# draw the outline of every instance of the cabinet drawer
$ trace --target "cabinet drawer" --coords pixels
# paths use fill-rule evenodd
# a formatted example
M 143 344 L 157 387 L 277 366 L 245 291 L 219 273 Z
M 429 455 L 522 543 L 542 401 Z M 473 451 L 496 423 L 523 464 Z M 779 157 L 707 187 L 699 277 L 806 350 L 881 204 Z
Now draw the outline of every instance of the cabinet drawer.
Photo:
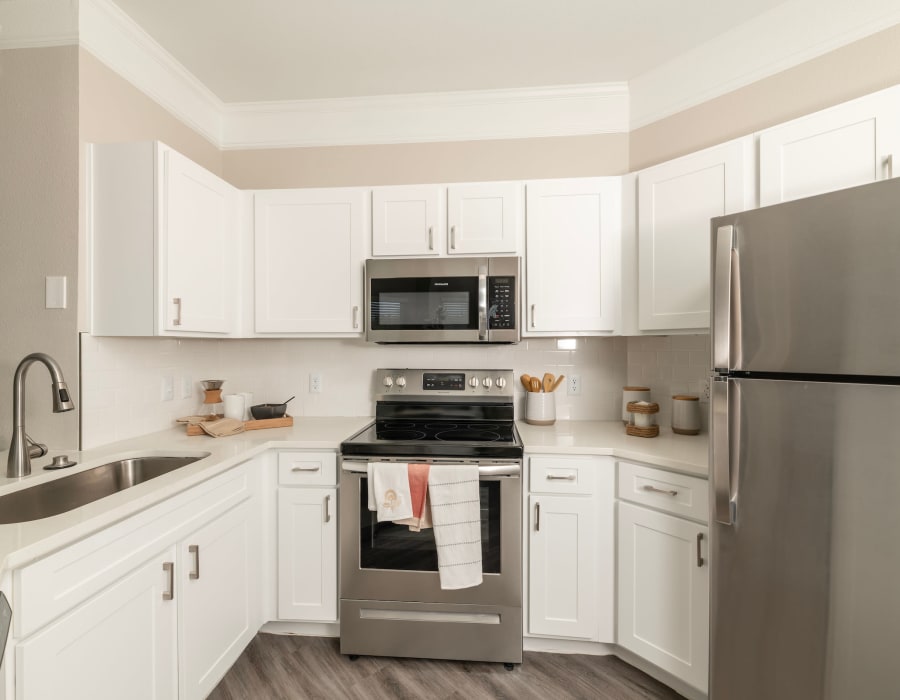
M 594 493 L 598 469 L 613 469 L 610 458 L 601 458 L 530 457 L 530 492 L 537 493 L 583 494 L 589 495 Z
M 336 453 L 327 452 L 283 451 L 278 453 L 278 472 L 280 485 L 298 485 L 335 486 L 337 482 L 336 461 Z
M 708 522 L 708 484 L 706 480 L 628 462 L 618 461 L 618 498 L 652 507 L 670 513 L 704 522 Z
M 186 533 L 200 521 L 210 518 L 252 496 L 252 488 L 246 468 L 238 467 L 106 529 L 14 572 L 15 599 L 14 630 L 17 637 L 24 637 L 113 583 Z

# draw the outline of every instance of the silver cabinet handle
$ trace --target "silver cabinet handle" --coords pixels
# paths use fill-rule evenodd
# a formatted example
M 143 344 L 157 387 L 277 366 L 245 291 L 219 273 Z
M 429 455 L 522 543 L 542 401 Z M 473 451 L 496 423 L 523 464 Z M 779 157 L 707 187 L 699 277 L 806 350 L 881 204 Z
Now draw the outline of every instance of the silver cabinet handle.
M 546 477 L 547 480 L 558 480 L 575 481 L 577 476 L 573 474 L 567 475 L 563 475 L 547 474 Z
M 302 467 L 296 466 L 291 469 L 292 472 L 316 472 L 320 471 L 320 465 L 309 467 Z
M 324 501 L 324 522 L 329 523 L 331 518 L 329 510 L 330 502 L 330 495 L 326 495 Z
M 433 227 L 429 225 L 428 230 L 428 247 L 429 251 L 434 249 L 433 234 Z
M 182 326 L 182 299 L 179 297 L 177 297 L 172 300 L 174 305 L 176 306 L 176 316 L 173 322 L 174 326 Z
M 456 226 L 454 225 L 455 226 L 451 226 L 451 249 L 455 250 L 456 248 Z
M 162 599 L 165 601 L 174 600 L 174 562 L 164 562 L 162 567 L 167 576 L 167 589 L 162 592 Z
M 697 554 L 697 567 L 700 568 L 704 565 L 705 561 L 701 554 L 701 544 L 704 537 L 703 532 L 697 534 L 696 540 Z
M 732 287 L 732 260 L 735 247 L 735 233 L 733 225 L 718 227 L 716 234 L 715 263 L 713 285 L 714 290 L 713 329 L 712 339 L 713 349 L 712 355 L 713 369 L 729 369 L 731 364 L 730 332 Z
M 892 168 L 893 160 L 893 154 L 890 154 L 883 158 L 882 162 L 884 179 L 891 179 L 893 176 L 893 166 Z
M 540 527 L 540 503 L 536 501 L 535 506 L 535 531 L 539 533 Z
M 200 568 L 199 545 L 190 545 L 188 549 L 189 553 L 193 556 L 194 562 L 194 568 L 189 574 L 189 579 L 199 579 L 200 575 Z
M 531 327 L 535 329 L 535 304 L 532 304 L 530 309 L 531 311 Z
M 678 494 L 678 490 L 671 490 L 661 489 L 654 486 L 648 484 L 643 486 L 643 490 L 658 493 L 665 494 L 673 497 Z
M 354 329 L 359 328 L 359 306 L 352 306 L 352 325 Z

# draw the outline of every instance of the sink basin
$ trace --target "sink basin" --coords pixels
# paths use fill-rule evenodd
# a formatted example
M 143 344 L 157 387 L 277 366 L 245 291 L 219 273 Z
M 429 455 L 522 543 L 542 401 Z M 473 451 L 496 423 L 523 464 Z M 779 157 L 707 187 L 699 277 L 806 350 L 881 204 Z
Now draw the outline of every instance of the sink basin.
M 66 512 L 170 472 L 199 460 L 208 455 L 208 453 L 198 456 L 154 456 L 127 458 L 108 463 L 54 480 L 38 484 L 0 497 L 0 524 L 18 523 L 44 518 Z

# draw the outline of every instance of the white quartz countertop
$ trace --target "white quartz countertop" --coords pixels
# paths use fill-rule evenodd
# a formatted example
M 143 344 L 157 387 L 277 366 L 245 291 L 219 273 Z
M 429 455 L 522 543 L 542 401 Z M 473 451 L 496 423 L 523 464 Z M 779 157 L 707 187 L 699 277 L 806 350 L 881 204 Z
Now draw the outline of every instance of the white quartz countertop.
M 661 427 L 659 436 L 652 438 L 628 436 L 621 421 L 557 421 L 553 426 L 535 426 L 517 420 L 517 427 L 524 443 L 526 454 L 568 454 L 609 455 L 625 459 L 638 461 L 704 478 L 708 478 L 708 435 L 686 436 L 673 433 L 669 428 Z

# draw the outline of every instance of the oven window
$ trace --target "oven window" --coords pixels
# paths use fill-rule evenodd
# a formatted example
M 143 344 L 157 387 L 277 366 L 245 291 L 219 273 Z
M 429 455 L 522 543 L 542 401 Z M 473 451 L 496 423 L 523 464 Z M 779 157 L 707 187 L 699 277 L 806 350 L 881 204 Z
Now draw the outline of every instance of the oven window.
M 436 548 L 432 529 L 417 532 L 410 531 L 408 526 L 376 521 L 376 513 L 368 510 L 367 479 L 363 477 L 360 481 L 360 569 L 373 569 L 415 571 L 438 571 Z M 480 481 L 482 567 L 483 573 L 500 573 L 501 551 L 501 483 L 497 481 Z
M 375 279 L 371 280 L 371 320 L 373 329 L 405 330 L 432 329 L 467 330 L 477 327 L 478 301 L 477 277 L 450 277 L 449 278 Z

